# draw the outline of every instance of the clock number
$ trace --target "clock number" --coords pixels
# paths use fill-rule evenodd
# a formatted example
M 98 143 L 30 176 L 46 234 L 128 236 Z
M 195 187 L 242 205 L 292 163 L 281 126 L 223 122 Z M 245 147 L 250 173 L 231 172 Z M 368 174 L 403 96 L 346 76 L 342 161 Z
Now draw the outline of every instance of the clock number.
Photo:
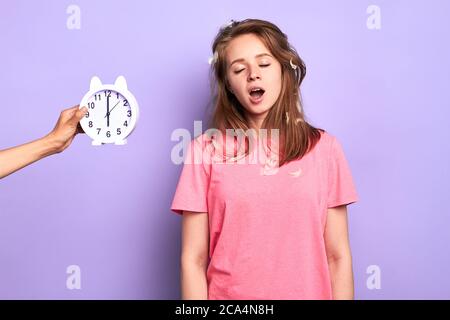
M 111 137 L 110 131 L 107 131 L 106 135 L 108 138 Z
M 93 102 L 89 102 L 88 104 L 88 108 L 93 109 L 95 108 L 95 103 Z
M 105 97 L 111 97 L 111 90 L 106 90 L 105 93 Z
M 119 99 L 119 93 L 117 92 L 116 91 L 117 99 Z
M 89 112 L 87 112 L 85 116 L 87 118 L 89 118 Z
M 101 128 L 97 128 L 98 134 L 97 132 L 98 136 L 101 130 Z
M 127 112 L 127 116 L 130 117 L 131 117 L 131 110 L 128 110 Z
M 96 102 L 97 100 L 101 100 L 101 95 L 99 94 L 95 94 L 95 98 Z
M 117 128 L 117 135 L 121 135 L 121 128 Z
M 129 106 L 129 104 L 127 100 L 125 98 L 124 100 L 124 106 Z
M 91 121 L 89 121 L 89 126 L 90 128 L 93 127 L 93 122 Z
M 128 127 L 126 126 L 128 126 L 128 122 L 126 120 L 124 123 L 124 126 Z

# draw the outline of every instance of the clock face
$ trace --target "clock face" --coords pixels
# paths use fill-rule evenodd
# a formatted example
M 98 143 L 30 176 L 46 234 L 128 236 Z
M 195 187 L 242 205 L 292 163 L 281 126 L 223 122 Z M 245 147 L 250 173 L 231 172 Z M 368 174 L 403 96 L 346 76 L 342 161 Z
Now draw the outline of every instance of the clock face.
M 127 99 L 119 92 L 112 90 L 103 90 L 96 92 L 88 98 L 86 105 L 88 112 L 80 122 L 84 130 L 89 136 L 95 140 L 102 141 L 106 143 L 113 142 L 126 136 L 131 128 L 131 121 L 134 116 L 130 105 Z

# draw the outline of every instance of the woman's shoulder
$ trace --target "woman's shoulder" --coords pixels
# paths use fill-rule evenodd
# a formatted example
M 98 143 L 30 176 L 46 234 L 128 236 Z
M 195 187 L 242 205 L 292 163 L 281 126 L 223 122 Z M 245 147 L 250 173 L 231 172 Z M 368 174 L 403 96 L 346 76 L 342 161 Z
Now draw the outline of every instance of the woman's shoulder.
M 338 144 L 339 147 L 339 142 L 337 137 L 333 134 L 326 130 L 322 129 L 320 129 L 320 138 L 317 142 L 315 146 L 313 151 L 321 157 L 324 157 L 329 158 Z
M 324 130 L 321 134 L 321 138 L 318 144 L 320 144 L 320 148 L 321 152 L 329 156 L 330 157 L 332 157 L 337 153 L 343 152 L 343 147 L 341 143 L 339 138 L 336 135 Z
M 325 129 L 319 129 L 320 134 L 320 138 L 317 143 L 317 145 L 318 147 L 323 149 L 323 148 L 327 149 L 326 148 L 332 145 L 334 139 L 336 139 L 336 137 Z

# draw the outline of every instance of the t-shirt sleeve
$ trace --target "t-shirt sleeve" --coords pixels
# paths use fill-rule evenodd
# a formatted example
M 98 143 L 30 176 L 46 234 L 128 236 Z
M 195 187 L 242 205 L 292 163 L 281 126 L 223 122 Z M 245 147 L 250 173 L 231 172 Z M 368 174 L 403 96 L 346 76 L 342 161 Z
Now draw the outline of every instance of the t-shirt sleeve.
M 328 183 L 328 196 L 327 207 L 329 208 L 353 203 L 359 200 L 349 165 L 345 156 L 342 146 L 336 137 L 332 137 L 329 162 Z
M 183 167 L 179 178 L 171 206 L 171 211 L 178 214 L 182 215 L 183 211 L 204 212 L 208 212 L 207 197 L 209 185 L 209 178 L 208 165 L 205 160 L 203 143 L 200 136 L 192 140 L 188 145 L 184 159 Z

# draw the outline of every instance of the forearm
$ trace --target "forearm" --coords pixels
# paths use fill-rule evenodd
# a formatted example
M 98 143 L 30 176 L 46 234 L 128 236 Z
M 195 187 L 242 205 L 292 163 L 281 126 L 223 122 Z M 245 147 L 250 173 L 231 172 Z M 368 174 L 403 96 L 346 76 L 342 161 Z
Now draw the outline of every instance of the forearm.
M 38 160 L 57 152 L 57 149 L 54 143 L 49 138 L 45 137 L 21 145 L 0 151 L 0 179 L 5 177 L 14 172 Z
M 181 263 L 181 300 L 207 300 L 208 298 L 206 271 L 206 267 L 207 266 L 193 263 Z
M 352 265 L 352 260 L 350 255 L 334 259 L 329 259 L 328 261 L 331 280 L 333 300 L 350 300 L 354 299 L 354 287 Z

